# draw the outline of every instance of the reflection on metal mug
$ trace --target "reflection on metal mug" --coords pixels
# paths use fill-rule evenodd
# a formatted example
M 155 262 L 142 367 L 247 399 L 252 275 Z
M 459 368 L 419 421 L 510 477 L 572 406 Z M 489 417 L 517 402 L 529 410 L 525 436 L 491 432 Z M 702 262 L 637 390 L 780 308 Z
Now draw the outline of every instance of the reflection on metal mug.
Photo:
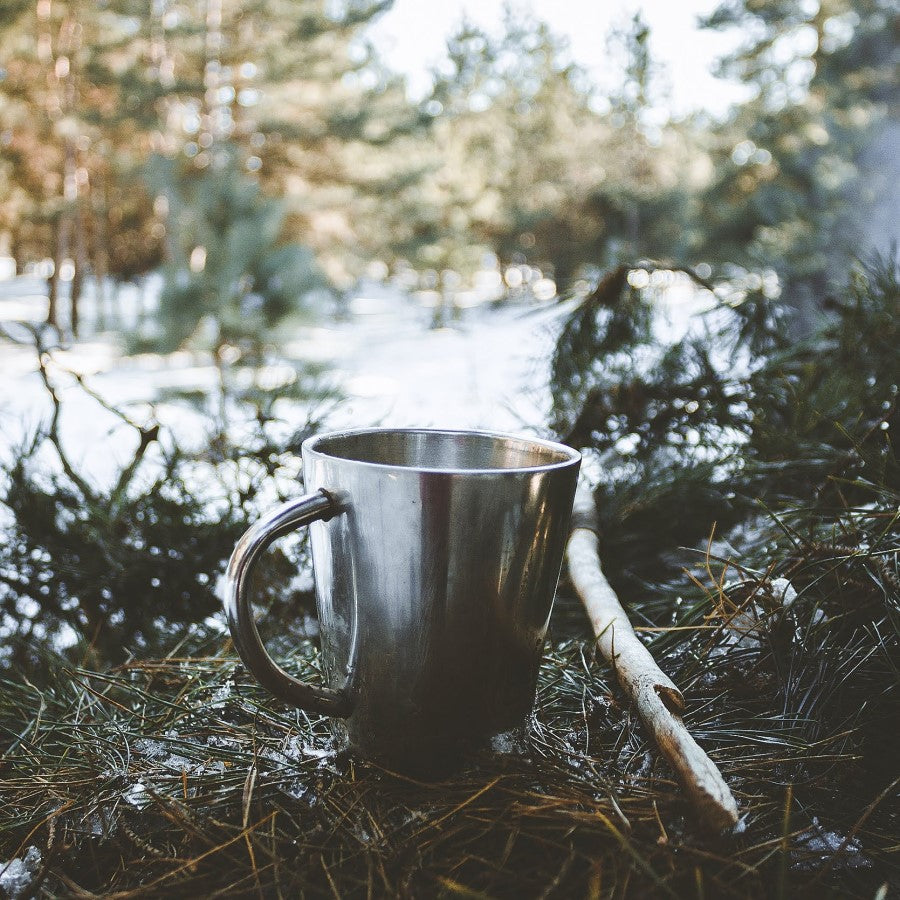
M 492 433 L 417 429 L 364 429 L 319 435 L 304 441 L 302 452 L 305 486 L 311 492 L 272 511 L 247 531 L 236 546 L 227 570 L 225 608 L 234 643 L 246 667 L 273 694 L 293 705 L 337 718 L 336 729 L 361 755 L 399 767 L 422 770 L 455 758 L 460 751 L 524 724 L 531 712 L 544 639 L 563 557 L 581 456 L 576 450 L 552 442 Z M 263 648 L 252 614 L 248 589 L 255 561 L 274 539 L 309 523 L 326 687 L 303 683 L 280 668 Z

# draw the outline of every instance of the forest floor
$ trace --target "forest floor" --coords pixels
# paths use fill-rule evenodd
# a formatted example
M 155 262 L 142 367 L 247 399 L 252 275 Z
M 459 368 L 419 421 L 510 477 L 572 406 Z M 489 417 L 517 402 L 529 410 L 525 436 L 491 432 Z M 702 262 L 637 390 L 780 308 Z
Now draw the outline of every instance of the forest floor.
M 505 736 L 439 782 L 416 780 L 355 759 L 334 746 L 327 721 L 275 703 L 245 673 L 219 630 L 200 624 L 161 658 L 135 658 L 110 668 L 47 656 L 40 679 L 10 675 L 0 685 L 0 896 L 207 897 L 508 897 L 887 898 L 900 889 L 892 694 L 897 664 L 880 605 L 897 584 L 897 552 L 883 541 L 893 520 L 882 509 L 859 507 L 838 522 L 860 553 L 822 542 L 777 552 L 770 569 L 752 570 L 684 551 L 682 563 L 696 581 L 693 593 L 651 596 L 633 610 L 639 628 L 687 698 L 686 725 L 724 773 L 742 815 L 733 833 L 710 833 L 696 817 L 594 648 L 588 624 L 564 580 L 553 615 L 533 718 L 526 732 Z M 547 420 L 547 360 L 560 310 L 473 310 L 447 329 L 430 330 L 428 311 L 385 312 L 383 298 L 363 297 L 351 319 L 312 326 L 284 351 L 334 366 L 348 400 L 334 410 L 334 424 L 418 424 L 543 430 Z M 149 401 L 160 388 L 208 386 L 214 373 L 195 357 L 121 359 L 110 341 L 91 339 L 61 352 L 66 367 L 81 371 L 111 404 Z M 1 434 L 7 447 L 40 415 L 44 396 L 25 347 L 0 346 Z M 77 405 L 80 388 L 71 385 L 66 439 L 102 479 L 107 422 Z M 299 677 L 317 677 L 317 642 L 305 614 L 302 621 L 283 622 L 273 651 Z M 725 605 L 766 608 L 756 638 L 748 642 L 734 637 Z M 800 596 L 790 608 L 773 593 L 773 574 L 791 576 Z

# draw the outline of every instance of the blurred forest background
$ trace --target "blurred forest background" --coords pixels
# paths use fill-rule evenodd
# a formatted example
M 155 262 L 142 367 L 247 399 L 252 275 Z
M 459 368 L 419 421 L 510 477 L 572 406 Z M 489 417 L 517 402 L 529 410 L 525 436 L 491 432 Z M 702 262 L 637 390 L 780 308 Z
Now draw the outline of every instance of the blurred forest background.
M 701 113 L 660 122 L 666 83 L 649 51 L 649 28 L 639 12 L 608 35 L 609 55 L 621 65 L 617 89 L 601 96 L 549 25 L 508 9 L 502 34 L 490 34 L 464 22 L 451 38 L 430 95 L 414 103 L 365 32 L 388 2 L 272 0 L 251 5 L 215 0 L 204 4 L 4 0 L 0 12 L 0 248 L 21 272 L 35 267 L 49 279 L 49 321 L 55 323 L 62 282 L 73 299 L 69 327 L 78 332 L 80 295 L 91 278 L 105 297 L 114 284 L 160 270 L 166 274 L 163 326 L 177 343 L 205 312 L 235 327 L 252 306 L 252 327 L 274 321 L 320 283 L 342 291 L 365 272 L 408 273 L 406 282 L 458 293 L 495 257 L 509 287 L 548 276 L 538 293 L 568 290 L 612 264 L 646 258 L 738 267 L 755 279 L 768 269 L 813 305 L 828 279 L 868 246 L 883 249 L 896 233 L 897 163 L 896 22 L 893 5 L 882 0 L 729 1 L 704 21 L 708 29 L 739 29 L 746 39 L 721 70 L 751 87 L 752 98 L 719 121 Z M 102 309 L 116 312 L 112 295 Z
M 155 619 L 119 600 L 129 591 L 98 583 L 127 500 L 146 490 L 146 453 L 178 502 L 164 513 L 186 526 L 210 503 L 188 488 L 184 442 L 160 439 L 158 411 L 105 410 L 137 433 L 137 454 L 100 487 L 66 453 L 52 351 L 57 342 L 102 334 L 120 353 L 208 354 L 217 377 L 180 390 L 203 413 L 206 443 L 186 454 L 218 482 L 223 458 L 235 465 L 234 483 L 217 495 L 245 524 L 256 496 L 318 420 L 313 407 L 330 394 L 314 364 L 284 351 L 304 316 L 333 316 L 361 279 L 388 284 L 397 298 L 411 292 L 431 304 L 433 326 L 479 301 L 589 301 L 601 275 L 626 267 L 629 290 L 661 298 L 680 270 L 690 266 L 695 289 L 742 313 L 760 331 L 753 344 L 810 338 L 833 315 L 855 260 L 890 251 L 898 230 L 897 17 L 887 0 L 724 2 L 701 23 L 704 29 L 739 31 L 745 39 L 720 65 L 722 74 L 746 84 L 748 99 L 725 115 L 665 116 L 666 79 L 650 52 L 650 28 L 641 12 L 625 15 L 606 37 L 608 57 L 619 67 L 614 90 L 602 92 L 570 58 L 553 27 L 509 6 L 496 33 L 463 21 L 449 40 L 429 94 L 415 101 L 366 35 L 390 5 L 384 1 L 266 0 L 250 6 L 235 2 L 3 0 L 0 6 L 0 247 L 9 275 L 30 277 L 32 333 L 50 416 L 13 457 L 6 507 L 46 513 L 22 546 L 28 569 L 81 545 L 74 575 L 61 573 L 6 578 L 7 628 L 29 634 L 32 616 L 21 617 L 23 589 L 56 625 L 109 650 L 152 641 Z M 570 430 L 591 396 L 590 375 L 610 346 L 579 347 L 564 334 L 556 365 L 551 429 L 591 447 L 591 430 Z M 215 608 L 213 559 L 201 586 L 191 572 L 179 616 L 195 621 Z M 649 320 L 640 303 L 622 303 L 611 345 L 634 339 Z M 144 315 L 123 316 L 122 298 L 136 283 L 144 294 Z M 66 527 L 66 505 L 97 521 L 91 529 Z M 307 411 L 307 429 L 295 411 L 288 430 L 279 414 L 290 399 Z M 32 470 L 43 468 L 68 483 L 41 487 Z M 57 459 L 48 467 L 38 448 L 49 442 Z M 233 529 L 209 551 L 223 556 Z M 626 368 L 634 375 L 640 354 L 630 349 Z M 133 578 L 144 564 L 112 567 Z M 608 417 L 607 436 L 627 434 Z
M 3 404 L 38 410 L 24 425 L 0 409 L 0 894 L 244 895 L 565 896 L 880 897 L 898 888 L 895 736 L 900 726 L 900 471 L 893 442 L 900 423 L 898 13 L 889 0 L 722 0 L 701 27 L 742 36 L 719 69 L 747 91 L 727 113 L 666 114 L 667 76 L 653 53 L 648 17 L 631 11 L 604 38 L 616 85 L 602 90 L 572 58 L 552 25 L 510 6 L 498 32 L 462 20 L 425 96 L 414 99 L 368 31 L 391 2 L 367 0 L 0 0 L 0 371 L 11 360 Z M 275 703 L 252 685 L 227 647 L 216 584 L 238 535 L 271 503 L 297 494 L 302 438 L 331 424 L 343 401 L 302 323 L 353 319 L 354 299 L 368 294 L 390 309 L 424 311 L 406 344 L 391 344 L 399 381 L 422 377 L 404 356 L 417 341 L 446 366 L 434 336 L 457 324 L 488 336 L 472 353 L 500 356 L 539 320 L 554 331 L 540 431 L 582 449 L 598 507 L 604 568 L 654 653 L 690 699 L 689 725 L 725 773 L 744 815 L 736 834 L 715 841 L 694 826 L 677 787 L 591 650 L 585 619 L 562 581 L 527 745 L 497 750 L 434 791 L 334 753 L 324 722 Z M 317 670 L 315 609 L 303 537 L 270 553 L 258 584 L 269 644 L 292 672 Z M 356 346 L 373 356 L 386 331 L 369 328 Z

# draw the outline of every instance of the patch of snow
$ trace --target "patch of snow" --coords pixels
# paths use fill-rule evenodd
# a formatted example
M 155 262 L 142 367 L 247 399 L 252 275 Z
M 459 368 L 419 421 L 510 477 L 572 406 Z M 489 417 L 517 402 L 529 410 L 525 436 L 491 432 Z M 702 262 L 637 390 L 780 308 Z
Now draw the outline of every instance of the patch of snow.
M 529 749 L 526 731 L 524 728 L 518 728 L 492 736 L 490 743 L 491 749 L 494 753 L 501 755 L 522 756 L 527 755 Z
M 300 735 L 293 735 L 286 743 L 281 751 L 280 755 L 287 760 L 297 762 L 312 758 L 323 760 L 333 757 L 337 751 L 332 747 L 317 747 L 311 744 Z
M 206 745 L 213 748 L 229 750 L 238 750 L 241 746 L 240 742 L 235 739 L 213 734 L 206 737 Z
M 42 858 L 40 850 L 35 846 L 30 846 L 23 858 L 15 858 L 4 864 L 0 863 L 0 888 L 9 900 L 18 900 L 30 896 L 32 885 L 40 870 Z
M 780 601 L 784 608 L 789 608 L 798 597 L 798 593 L 788 579 L 781 577 L 773 579 L 770 583 L 770 587 L 774 598 Z
M 850 839 L 834 831 L 827 831 L 820 826 L 818 819 L 814 817 L 812 827 L 798 837 L 796 849 L 793 853 L 795 860 L 793 868 L 803 870 L 815 869 L 840 851 L 840 856 L 836 862 L 837 867 L 846 869 L 869 868 L 873 865 L 872 860 L 864 854 L 862 846 L 857 839 Z
M 133 746 L 134 750 L 143 756 L 150 759 L 158 759 L 164 757 L 167 751 L 163 742 L 142 738 L 134 742 Z
M 142 782 L 138 781 L 124 794 L 125 801 L 138 809 L 144 809 L 151 803 L 152 798 L 146 785 Z
M 182 755 L 176 754 L 171 754 L 160 761 L 161 767 L 171 771 L 179 773 L 184 772 L 192 773 L 197 765 L 195 762 Z
M 208 704 L 204 704 L 207 708 L 214 709 L 223 709 L 231 698 L 235 684 L 233 677 L 229 677 L 213 694 Z
M 295 800 L 304 802 L 311 806 L 315 804 L 315 795 L 311 788 L 300 779 L 296 779 L 289 782 L 279 785 L 280 791 L 287 796 Z
M 157 766 L 157 772 L 161 771 L 180 773 L 184 772 L 189 776 L 220 775 L 224 774 L 226 769 L 224 762 L 220 760 L 210 760 L 202 762 L 198 762 L 180 754 L 170 752 L 164 742 L 148 739 L 140 739 L 134 743 L 134 750 L 147 760 L 152 760 Z M 236 746 L 236 742 L 230 742 L 217 738 L 209 738 L 206 746 Z M 197 745 L 199 751 L 203 745 Z
M 770 609 L 773 601 L 781 611 L 788 610 L 798 598 L 798 593 L 789 580 L 783 577 L 779 577 L 755 586 L 754 591 L 755 595 L 761 598 L 770 598 L 766 605 L 751 601 L 740 611 L 731 617 L 723 631 L 719 645 L 713 648 L 708 655 L 715 657 L 726 655 L 734 648 L 750 649 L 759 648 L 761 639 L 779 613 L 767 614 L 766 609 Z M 727 594 L 752 584 L 745 581 L 727 582 L 722 590 Z M 812 621 L 820 621 L 821 611 L 817 611 Z

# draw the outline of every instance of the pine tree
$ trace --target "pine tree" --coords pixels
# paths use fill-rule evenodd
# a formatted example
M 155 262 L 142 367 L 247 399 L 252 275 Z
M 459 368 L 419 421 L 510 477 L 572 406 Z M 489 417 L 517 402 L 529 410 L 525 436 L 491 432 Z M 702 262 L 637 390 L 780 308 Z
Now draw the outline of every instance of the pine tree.
M 10 183 L 16 187 L 4 221 L 20 263 L 51 256 L 55 266 L 49 282 L 50 320 L 55 325 L 60 276 L 65 258 L 72 258 L 71 309 L 73 332 L 78 330 L 79 294 L 85 277 L 92 269 L 102 291 L 107 273 L 126 279 L 159 263 L 160 234 L 148 197 L 141 189 L 137 173 L 157 135 L 160 84 L 149 64 L 149 49 L 141 34 L 150 18 L 130 3 L 87 4 L 58 0 L 38 0 L 9 9 L 0 33 L 8 75 L 0 83 L 5 129 L 2 150 Z
M 701 255 L 757 268 L 776 266 L 796 303 L 809 314 L 823 302 L 828 278 L 845 269 L 849 256 L 860 250 L 861 223 L 870 215 L 879 181 L 860 171 L 864 149 L 883 123 L 896 116 L 896 100 L 891 99 L 894 10 L 882 0 L 827 0 L 813 4 L 778 2 L 763 4 L 735 0 L 722 4 L 705 22 L 709 28 L 740 28 L 747 38 L 743 47 L 723 63 L 724 72 L 754 87 L 757 95 L 738 110 L 733 121 L 721 131 L 715 179 L 704 199 L 702 217 L 705 227 L 697 249 Z
M 211 349 L 220 361 L 226 346 L 258 359 L 265 339 L 285 316 L 298 312 L 305 297 L 326 284 L 308 248 L 284 239 L 286 203 L 263 195 L 258 181 L 242 170 L 240 153 L 221 144 L 212 163 L 198 174 L 187 161 L 175 161 L 161 155 L 153 158 L 148 169 L 148 180 L 158 195 L 165 197 L 170 225 L 169 258 L 164 268 L 165 283 L 160 300 L 160 316 L 148 343 L 165 352 L 175 350 L 193 336 L 197 349 Z M 204 324 L 208 333 L 203 337 L 196 332 Z
M 502 156 L 504 216 L 488 237 L 506 262 L 520 258 L 553 274 L 561 282 L 567 282 L 585 262 L 596 260 L 602 241 L 597 223 L 584 200 L 608 173 L 602 148 L 610 139 L 610 130 L 592 107 L 593 94 L 585 73 L 568 59 L 567 45 L 544 23 L 524 20 L 507 9 L 504 33 L 496 49 L 499 66 L 495 77 L 500 85 L 495 110 L 509 131 L 509 149 Z
M 383 1 L 359 0 L 337 5 L 318 0 L 263 0 L 249 5 L 231 0 L 212 0 L 204 10 L 178 7 L 163 16 L 174 79 L 164 153 L 186 156 L 197 172 L 214 163 L 216 147 L 223 142 L 238 150 L 244 169 L 259 179 L 268 192 L 286 197 L 288 228 L 315 251 L 331 279 L 342 286 L 359 273 L 364 259 L 378 248 L 382 235 L 371 220 L 377 209 L 372 200 L 389 194 L 403 175 L 403 159 L 395 152 L 394 141 L 419 127 L 420 115 L 406 102 L 400 80 L 389 75 L 362 38 L 363 28 L 387 6 Z
M 596 261 L 605 268 L 642 258 L 663 259 L 684 258 L 692 212 L 691 197 L 703 180 L 706 157 L 699 135 L 700 124 L 690 119 L 680 122 L 664 118 L 667 87 L 663 70 L 653 58 L 650 49 L 651 29 L 639 11 L 612 28 L 607 40 L 608 56 L 617 62 L 618 76 L 616 85 L 609 92 L 604 118 L 609 134 L 602 151 L 607 171 L 588 196 L 586 204 L 603 227 L 603 251 Z
M 804 540 L 834 511 L 869 502 L 887 508 L 900 490 L 900 469 L 891 436 L 900 425 L 898 342 L 900 338 L 900 268 L 896 259 L 879 259 L 851 271 L 834 304 L 833 316 L 802 344 L 792 340 L 781 324 L 793 301 L 789 296 L 774 302 L 758 289 L 737 304 L 722 304 L 703 328 L 673 343 L 659 337 L 653 291 L 630 285 L 627 264 L 610 271 L 564 325 L 553 361 L 554 429 L 568 444 L 600 454 L 605 472 L 596 489 L 608 562 L 623 589 L 634 595 L 649 579 L 660 584 L 679 575 L 677 548 L 700 544 L 711 535 L 753 546 L 760 517 L 798 508 Z
M 422 115 L 407 103 L 400 79 L 390 76 L 361 37 L 363 28 L 387 4 L 353 0 L 339 6 L 319 0 L 260 0 L 250 6 L 227 0 L 189 6 L 158 0 L 150 5 L 118 0 L 96 5 L 57 0 L 36 0 L 32 3 L 8 3 L 0 38 L 9 72 L 0 82 L 4 113 L 2 147 L 6 179 L 16 187 L 2 205 L 0 221 L 22 261 L 50 255 L 75 259 L 75 288 L 90 267 L 101 282 L 106 274 L 128 279 L 154 268 L 171 250 L 165 197 L 151 197 L 142 189 L 141 172 L 151 154 L 187 159 L 197 173 L 212 165 L 218 145 L 237 148 L 245 170 L 288 201 L 288 226 L 318 253 L 332 279 L 345 285 L 373 253 L 386 251 L 388 235 L 378 227 L 379 202 L 416 177 L 392 144 L 421 127 Z M 59 265 L 51 283 L 51 300 L 56 300 Z
M 3 106 L 3 156 L 15 188 L 4 207 L 7 228 L 13 232 L 11 244 L 20 255 L 31 245 L 37 245 L 45 256 L 51 255 L 55 264 L 49 282 L 48 321 L 57 325 L 57 303 L 62 262 L 73 253 L 73 239 L 78 239 L 78 257 L 83 258 L 84 244 L 77 235 L 77 224 L 82 217 L 83 167 L 79 158 L 84 147 L 78 113 L 83 32 L 74 6 L 62 0 L 54 5 L 50 0 L 37 0 L 33 3 L 18 2 L 6 4 L 4 19 L 8 24 L 0 35 L 6 67 L 0 86 Z M 73 327 L 77 329 L 77 281 L 72 286 Z
M 647 48 L 647 28 L 639 17 L 616 40 L 622 43 L 623 90 L 607 100 L 607 110 L 582 71 L 568 60 L 566 46 L 547 25 L 507 11 L 503 32 L 497 38 L 466 22 L 448 43 L 448 67 L 438 75 L 427 106 L 437 114 L 433 130 L 437 158 L 423 194 L 427 201 L 411 212 L 409 238 L 417 258 L 434 268 L 473 266 L 486 251 L 498 254 L 502 265 L 521 262 L 553 274 L 561 286 L 581 272 L 634 256 L 678 256 L 687 240 L 688 196 L 701 175 L 691 124 L 667 127 L 652 135 L 645 116 L 651 101 L 653 69 Z M 466 259 L 462 247 L 478 251 Z

